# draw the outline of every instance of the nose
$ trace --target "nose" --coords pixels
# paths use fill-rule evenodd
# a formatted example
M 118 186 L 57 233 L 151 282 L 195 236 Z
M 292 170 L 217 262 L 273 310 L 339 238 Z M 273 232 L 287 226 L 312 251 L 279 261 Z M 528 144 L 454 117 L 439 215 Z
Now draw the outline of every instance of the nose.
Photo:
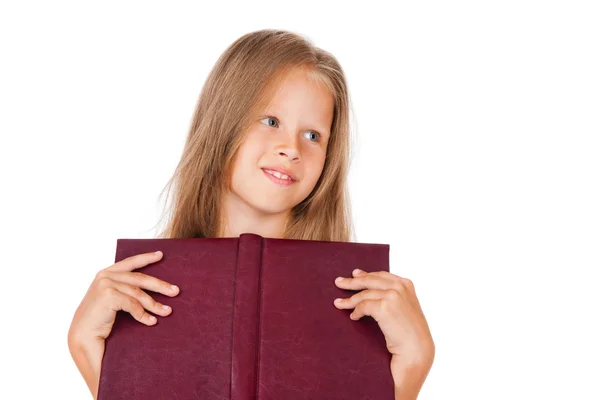
M 298 143 L 298 136 L 294 134 L 284 135 L 285 141 L 277 145 L 275 149 L 275 154 L 278 156 L 283 156 L 288 158 L 290 162 L 297 161 L 300 157 L 300 153 Z

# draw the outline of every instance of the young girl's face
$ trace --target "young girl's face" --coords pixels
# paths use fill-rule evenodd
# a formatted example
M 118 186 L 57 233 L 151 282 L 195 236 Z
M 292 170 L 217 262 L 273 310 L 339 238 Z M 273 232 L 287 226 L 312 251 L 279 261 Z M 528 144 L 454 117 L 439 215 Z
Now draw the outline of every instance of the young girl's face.
M 253 122 L 245 139 L 234 159 L 231 185 L 233 189 L 229 196 L 235 196 L 253 210 L 263 214 L 287 213 L 309 195 L 315 186 L 323 170 L 333 117 L 334 103 L 333 97 L 326 88 L 311 80 L 304 71 L 297 69 L 291 72 L 276 92 L 269 105 Z M 267 173 L 268 169 L 281 171 L 292 179 L 281 182 L 277 177 Z

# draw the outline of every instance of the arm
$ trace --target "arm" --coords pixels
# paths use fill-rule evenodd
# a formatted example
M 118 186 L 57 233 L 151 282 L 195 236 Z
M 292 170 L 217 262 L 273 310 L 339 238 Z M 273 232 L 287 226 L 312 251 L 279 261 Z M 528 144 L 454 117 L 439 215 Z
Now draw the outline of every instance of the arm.
M 94 400 L 98 399 L 97 398 L 102 357 L 104 353 L 104 340 L 97 340 L 87 345 L 69 339 L 69 349 L 72 357 L 75 363 L 86 383 L 92 395 Z
M 421 389 L 429 373 L 432 364 L 432 360 L 429 362 L 425 361 L 412 364 L 399 364 L 394 365 L 394 359 L 392 362 L 392 373 L 394 384 L 395 400 L 416 400 Z M 392 357 L 399 357 L 395 355 Z

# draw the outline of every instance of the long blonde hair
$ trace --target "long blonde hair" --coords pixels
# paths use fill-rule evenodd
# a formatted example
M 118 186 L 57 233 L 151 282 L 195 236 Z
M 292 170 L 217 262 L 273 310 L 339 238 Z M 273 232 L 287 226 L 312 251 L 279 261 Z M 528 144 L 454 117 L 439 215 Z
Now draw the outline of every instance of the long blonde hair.
M 173 175 L 161 193 L 174 187 L 173 202 L 161 219 L 169 213 L 169 222 L 158 238 L 196 238 L 219 237 L 218 229 L 223 218 L 220 208 L 222 198 L 230 180 L 232 161 L 253 119 L 267 104 L 272 95 L 291 69 L 301 68 L 330 91 L 334 99 L 334 113 L 323 171 L 312 192 L 292 210 L 290 219 L 286 225 L 283 238 L 306 240 L 354 241 L 353 225 L 347 183 L 347 178 L 350 162 L 350 102 L 345 75 L 339 63 L 333 55 L 313 45 L 310 40 L 290 31 L 265 29 L 243 35 L 229 46 L 216 62 L 201 90 L 181 158 Z

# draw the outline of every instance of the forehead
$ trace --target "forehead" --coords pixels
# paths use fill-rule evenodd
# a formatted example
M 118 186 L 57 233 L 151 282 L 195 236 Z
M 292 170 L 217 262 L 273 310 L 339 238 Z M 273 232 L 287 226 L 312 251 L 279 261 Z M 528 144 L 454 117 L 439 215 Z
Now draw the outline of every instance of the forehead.
M 267 108 L 268 112 L 276 113 L 278 117 L 292 121 L 296 121 L 301 125 L 315 125 L 314 128 L 320 128 L 326 135 L 329 131 L 333 119 L 334 103 L 333 97 L 326 86 L 322 83 L 309 76 L 307 72 L 297 69 L 289 72 L 278 87 L 274 91 Z

